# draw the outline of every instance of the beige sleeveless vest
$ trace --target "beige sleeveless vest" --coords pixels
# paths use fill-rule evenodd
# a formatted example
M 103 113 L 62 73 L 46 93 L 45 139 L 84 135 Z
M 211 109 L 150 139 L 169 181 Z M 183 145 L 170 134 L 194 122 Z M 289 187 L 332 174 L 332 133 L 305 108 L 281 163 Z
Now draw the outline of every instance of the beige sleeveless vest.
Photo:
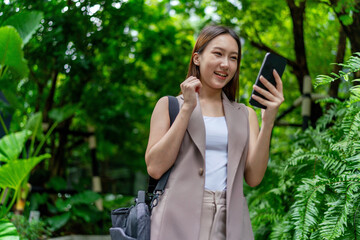
M 171 173 L 164 193 L 160 198 L 158 205 L 153 210 L 151 220 L 151 240 L 197 240 L 199 235 L 202 204 L 205 180 L 205 127 L 199 101 L 192 114 L 176 161 Z M 246 199 L 243 194 L 243 183 L 244 169 L 248 150 L 249 134 L 248 111 L 245 105 L 229 101 L 225 94 L 222 92 L 223 104 L 228 131 L 228 139 L 227 194 L 226 240 L 254 240 Z M 182 95 L 177 97 L 181 107 L 183 101 Z

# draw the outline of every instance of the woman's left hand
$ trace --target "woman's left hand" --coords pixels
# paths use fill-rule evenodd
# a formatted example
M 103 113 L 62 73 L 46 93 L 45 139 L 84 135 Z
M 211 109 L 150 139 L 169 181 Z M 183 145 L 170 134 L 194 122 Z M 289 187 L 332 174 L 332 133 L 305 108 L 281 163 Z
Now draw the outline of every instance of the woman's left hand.
M 266 109 L 262 109 L 262 126 L 268 126 L 273 127 L 279 107 L 284 101 L 283 92 L 283 87 L 281 79 L 275 69 L 274 68 L 273 73 L 276 83 L 276 87 L 273 85 L 266 79 L 262 76 L 261 75 L 260 80 L 263 84 L 268 90 L 268 91 L 265 90 L 258 86 L 254 85 L 253 88 L 259 93 L 264 96 L 267 100 L 255 95 L 252 96 L 254 99 L 263 105 L 267 107 Z

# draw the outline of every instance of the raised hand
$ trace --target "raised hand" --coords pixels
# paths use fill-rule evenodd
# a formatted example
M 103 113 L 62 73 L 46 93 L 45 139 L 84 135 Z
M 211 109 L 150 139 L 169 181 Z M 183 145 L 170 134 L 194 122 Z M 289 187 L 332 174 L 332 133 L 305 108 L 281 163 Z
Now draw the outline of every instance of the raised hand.
M 184 98 L 184 102 L 183 106 L 186 107 L 190 108 L 192 110 L 196 107 L 197 103 L 197 99 L 196 94 L 199 93 L 200 90 L 202 86 L 201 81 L 197 78 L 193 76 L 190 76 L 190 77 L 180 84 L 180 87 Z
M 275 121 L 276 116 L 280 105 L 281 105 L 284 100 L 283 93 L 283 87 L 281 79 L 276 70 L 273 70 L 273 74 L 275 78 L 276 83 L 276 87 L 273 85 L 266 79 L 262 76 L 261 75 L 260 80 L 268 90 L 268 91 L 265 90 L 255 85 L 253 86 L 254 90 L 255 90 L 266 98 L 267 99 L 264 99 L 256 95 L 251 96 L 255 99 L 255 100 L 267 107 L 266 109 L 262 109 L 262 126 L 266 125 L 273 126 Z

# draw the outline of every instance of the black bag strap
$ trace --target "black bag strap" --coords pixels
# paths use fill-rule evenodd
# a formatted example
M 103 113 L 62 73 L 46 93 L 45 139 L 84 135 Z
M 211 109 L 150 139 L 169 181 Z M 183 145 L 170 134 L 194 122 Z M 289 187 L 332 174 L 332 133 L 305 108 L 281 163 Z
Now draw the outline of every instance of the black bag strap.
M 159 180 L 156 180 L 150 177 L 149 176 L 149 180 L 148 193 L 152 193 L 156 194 L 159 192 L 163 192 L 164 190 L 170 174 L 172 167 L 166 172 L 165 172 Z M 170 127 L 175 120 L 175 119 L 179 111 L 179 106 L 177 98 L 173 96 L 168 96 L 169 104 L 169 109 L 170 125 Z

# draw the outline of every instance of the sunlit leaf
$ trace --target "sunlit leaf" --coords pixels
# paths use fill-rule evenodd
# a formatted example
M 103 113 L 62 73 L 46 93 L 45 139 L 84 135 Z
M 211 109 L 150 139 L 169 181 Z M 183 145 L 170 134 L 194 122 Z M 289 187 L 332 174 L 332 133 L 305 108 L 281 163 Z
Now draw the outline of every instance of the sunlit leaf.
M 23 149 L 25 143 L 31 134 L 31 131 L 25 130 L 23 130 L 23 131 L 6 135 L 0 139 L 0 161 L 9 161 L 17 159 Z
M 32 36 L 35 32 L 40 26 L 40 21 L 43 17 L 43 13 L 41 12 L 36 11 L 33 11 L 29 12 L 21 12 L 14 15 L 8 18 L 3 24 L 4 25 L 10 25 L 14 27 L 15 27 L 19 34 L 22 39 L 23 45 L 24 45 L 30 40 Z
M 21 182 L 25 179 L 33 168 L 40 162 L 45 159 L 50 158 L 51 154 L 45 154 L 40 156 L 27 159 L 19 160 L 14 160 L 9 162 L 5 164 L 0 167 L 0 188 L 9 188 L 16 189 L 20 186 Z
M 4 67 L 4 66 L 8 66 L 20 79 L 26 76 L 29 72 L 22 48 L 22 41 L 18 33 L 14 27 L 10 26 L 0 27 L 0 69 Z

